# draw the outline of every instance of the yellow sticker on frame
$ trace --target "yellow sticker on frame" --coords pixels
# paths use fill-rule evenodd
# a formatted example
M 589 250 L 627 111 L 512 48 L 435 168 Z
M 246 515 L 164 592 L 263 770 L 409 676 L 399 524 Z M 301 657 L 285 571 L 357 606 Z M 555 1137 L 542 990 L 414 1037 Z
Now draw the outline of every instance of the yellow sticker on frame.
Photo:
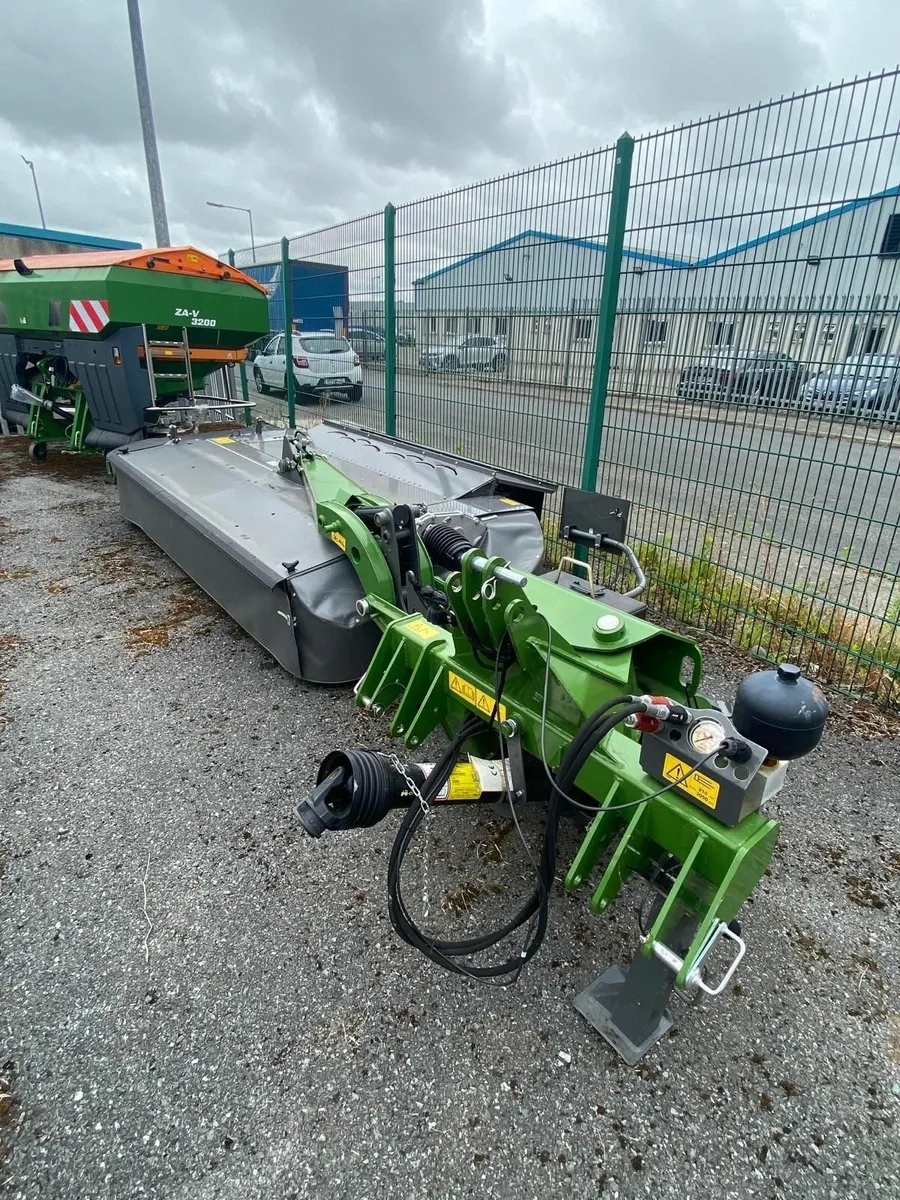
M 710 809 L 716 809 L 720 790 L 719 783 L 707 776 L 692 770 L 690 766 L 671 754 L 667 753 L 664 760 L 663 773 L 664 778 Z
M 474 707 L 489 719 L 494 711 L 495 703 L 495 698 L 453 672 L 449 670 L 448 677 L 450 691 Z M 501 702 L 497 707 L 498 716 L 501 721 L 506 720 L 507 709 Z
M 447 790 L 447 800 L 475 800 L 481 797 L 482 789 L 476 771 L 470 763 L 459 763 L 452 771 L 448 781 Z
M 339 531 L 332 531 L 330 534 L 330 538 L 342 551 L 346 552 L 346 538 Z
M 436 628 L 423 618 L 416 618 L 416 619 L 406 623 L 406 628 L 423 638 L 430 639 L 437 635 L 438 631 Z

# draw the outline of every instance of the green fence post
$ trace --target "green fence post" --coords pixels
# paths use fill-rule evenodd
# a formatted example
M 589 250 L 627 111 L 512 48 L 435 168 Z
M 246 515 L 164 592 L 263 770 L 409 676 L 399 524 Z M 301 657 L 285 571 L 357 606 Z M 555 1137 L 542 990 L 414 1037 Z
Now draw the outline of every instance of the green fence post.
M 240 377 L 242 398 L 247 405 L 249 399 L 249 395 L 245 361 L 242 360 L 239 367 L 239 373 Z M 249 428 L 252 423 L 250 406 L 244 408 L 244 418 L 245 426 Z M 235 258 L 233 249 L 229 249 L 227 253 L 229 265 L 235 267 Z
M 295 379 L 293 373 L 293 325 L 289 238 L 283 237 L 281 243 L 281 282 L 283 299 L 286 379 L 286 392 L 288 412 L 288 423 L 291 430 L 296 429 L 295 392 Z
M 396 325 L 395 302 L 395 207 L 389 203 L 384 208 L 384 297 L 385 347 L 384 385 L 385 393 L 385 432 L 390 436 L 396 435 Z
M 629 192 L 634 139 L 626 133 L 617 140 L 609 220 L 600 299 L 597 317 L 597 337 L 582 467 L 581 488 L 593 491 L 596 487 L 615 326 Z

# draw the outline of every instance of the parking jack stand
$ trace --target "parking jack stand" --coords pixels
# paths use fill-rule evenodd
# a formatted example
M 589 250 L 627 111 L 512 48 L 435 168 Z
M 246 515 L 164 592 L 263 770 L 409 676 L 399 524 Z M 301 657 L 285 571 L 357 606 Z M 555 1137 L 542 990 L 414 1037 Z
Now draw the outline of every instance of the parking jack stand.
M 668 1032 L 674 1022 L 666 1009 L 677 978 L 671 968 L 657 957 L 638 952 L 627 970 L 613 965 L 573 999 L 574 1006 L 629 1065 L 634 1065 Z M 697 928 L 697 920 L 683 915 L 673 927 L 668 943 L 677 954 L 685 955 Z

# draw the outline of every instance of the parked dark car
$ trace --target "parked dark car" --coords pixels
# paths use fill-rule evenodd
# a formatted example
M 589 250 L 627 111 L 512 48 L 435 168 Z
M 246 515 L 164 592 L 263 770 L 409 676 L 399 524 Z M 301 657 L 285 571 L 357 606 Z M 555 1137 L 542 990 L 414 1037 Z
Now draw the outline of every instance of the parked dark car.
M 897 419 L 900 402 L 900 356 L 875 354 L 852 357 L 810 378 L 801 392 L 800 404 L 804 410 L 839 415 L 853 415 Z
M 269 343 L 274 336 L 280 331 L 270 331 L 270 332 L 255 340 L 247 346 L 247 353 L 246 362 L 253 362 L 256 358 Z
M 416 346 L 416 339 L 414 333 L 410 330 L 399 330 L 396 334 L 396 344 L 403 346 Z
M 795 400 L 808 374 L 802 364 L 788 355 L 771 352 L 735 350 L 693 362 L 683 370 L 677 389 L 677 395 L 683 399 L 718 399 L 726 401 L 789 404 Z

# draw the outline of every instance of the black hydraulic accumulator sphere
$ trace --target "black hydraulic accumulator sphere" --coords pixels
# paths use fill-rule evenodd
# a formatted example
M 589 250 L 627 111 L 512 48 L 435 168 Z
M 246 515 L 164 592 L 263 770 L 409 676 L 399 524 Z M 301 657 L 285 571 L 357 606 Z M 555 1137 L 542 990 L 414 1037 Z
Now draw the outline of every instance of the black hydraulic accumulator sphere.
M 793 760 L 809 754 L 820 742 L 829 712 L 827 700 L 818 685 L 803 676 L 799 667 L 785 663 L 772 670 L 757 672 L 745 678 L 738 687 L 732 718 L 733 724 L 740 734 L 766 748 L 771 757 L 781 760 Z

